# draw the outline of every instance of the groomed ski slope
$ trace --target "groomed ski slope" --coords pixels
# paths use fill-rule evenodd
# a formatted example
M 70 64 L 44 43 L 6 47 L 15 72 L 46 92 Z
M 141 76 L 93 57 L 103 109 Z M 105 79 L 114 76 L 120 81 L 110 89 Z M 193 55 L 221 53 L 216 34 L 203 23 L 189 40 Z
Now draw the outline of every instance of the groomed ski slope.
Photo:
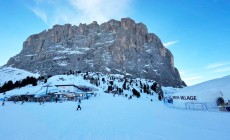
M 33 102 L 29 103 L 25 102 L 22 106 L 20 102 L 16 104 L 9 102 L 5 102 L 5 106 L 0 106 L 0 140 L 154 140 L 206 140 L 229 139 L 230 135 L 229 131 L 230 121 L 230 114 L 216 111 L 215 112 L 191 110 L 183 110 L 171 108 L 164 105 L 163 102 L 158 101 L 156 93 L 153 96 L 142 93 L 140 98 L 133 98 L 129 100 L 123 96 L 119 96 L 113 97 L 113 95 L 104 92 L 108 87 L 107 83 L 102 82 L 97 92 L 97 96 L 89 98 L 89 100 L 82 100 L 82 111 L 76 111 L 77 106 L 77 102 L 71 101 L 59 103 L 55 103 L 53 102 L 42 105 Z M 65 75 L 58 75 L 48 79 L 47 84 L 51 85 L 62 84 L 71 84 L 93 86 L 91 87 L 98 88 L 94 85 L 90 85 L 89 81 L 84 80 L 82 74 L 81 76 Z M 6 95 L 0 95 L 0 98 L 11 95 L 23 94 L 28 92 L 28 94 L 40 92 L 43 93 L 42 86 L 47 85 L 44 83 L 40 83 L 35 87 L 29 85 L 25 87 L 6 92 Z M 168 92 L 174 92 L 179 89 L 167 88 L 163 88 Z M 118 80 L 114 80 L 114 84 L 121 88 L 123 82 L 118 83 Z M 124 94 L 132 95 L 131 91 L 125 90 Z M 110 79 L 106 75 L 99 78 L 104 77 L 106 81 Z M 140 89 L 134 85 L 135 88 L 139 91 Z M 20 79 L 20 77 L 13 75 L 18 79 Z M 143 84 L 146 81 L 142 79 Z M 149 101 L 153 98 L 153 102 Z
M 227 140 L 230 136 L 229 130 L 230 122 L 230 113 L 184 110 L 174 109 L 166 107 L 163 103 L 155 100 L 152 103 L 149 98 L 143 97 L 139 99 L 135 98 L 129 100 L 122 96 L 113 97 L 113 94 L 99 93 L 96 97 L 92 97 L 88 100 L 82 100 L 82 111 L 76 111 L 77 102 L 47 103 L 40 105 L 37 103 L 24 103 L 22 106 L 20 102 L 16 104 L 7 101 L 5 106 L 0 106 L 0 139 L 3 140 L 154 140 L 152 139 L 161 140 L 212 140 L 223 139 Z

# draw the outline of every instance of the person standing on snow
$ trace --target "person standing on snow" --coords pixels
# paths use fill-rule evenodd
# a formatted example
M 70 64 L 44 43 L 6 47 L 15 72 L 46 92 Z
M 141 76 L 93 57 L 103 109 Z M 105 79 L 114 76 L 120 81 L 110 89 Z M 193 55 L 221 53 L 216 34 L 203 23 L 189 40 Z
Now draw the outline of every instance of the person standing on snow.
M 81 111 L 81 106 L 80 106 L 81 104 L 81 100 L 79 98 L 77 110 L 80 109 Z
M 3 107 L 5 104 L 5 100 L 3 100 L 2 105 Z
M 58 102 L 58 98 L 56 96 L 55 100 L 56 104 Z

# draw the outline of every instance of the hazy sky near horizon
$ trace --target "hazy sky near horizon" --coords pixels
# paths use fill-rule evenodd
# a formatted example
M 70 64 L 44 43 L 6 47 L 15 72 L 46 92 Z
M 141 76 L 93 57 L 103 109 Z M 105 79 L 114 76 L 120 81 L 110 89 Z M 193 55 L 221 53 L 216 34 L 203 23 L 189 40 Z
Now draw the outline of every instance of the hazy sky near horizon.
M 50 28 L 55 24 L 62 24 L 69 23 L 77 25 L 80 23 L 90 23 L 94 21 L 102 23 L 111 19 L 119 20 L 124 17 L 129 17 L 133 19 L 137 22 L 142 22 L 148 27 L 148 31 L 154 33 L 160 37 L 165 46 L 171 51 L 174 56 L 175 67 L 177 67 L 183 80 L 189 85 L 196 84 L 208 80 L 225 76 L 230 74 L 230 1 L 228 0 L 6 0 L 0 0 L 0 15 L 1 19 L 0 24 L 0 48 L 1 52 L 0 59 L 0 66 L 6 64 L 9 58 L 17 54 L 21 51 L 23 42 L 29 35 L 37 33 Z

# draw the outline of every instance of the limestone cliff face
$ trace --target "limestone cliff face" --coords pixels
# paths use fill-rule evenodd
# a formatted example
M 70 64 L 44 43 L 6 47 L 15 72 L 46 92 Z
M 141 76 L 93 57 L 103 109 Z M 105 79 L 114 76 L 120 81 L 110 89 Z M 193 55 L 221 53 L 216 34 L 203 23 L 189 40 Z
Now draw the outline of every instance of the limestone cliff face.
M 69 24 L 52 26 L 53 28 L 34 35 L 29 36 L 23 44 L 23 49 L 19 54 L 11 58 L 6 65 L 34 72 L 38 72 L 41 74 L 61 74 L 67 71 L 71 70 L 90 71 L 94 71 L 106 73 L 112 73 L 125 74 L 133 78 L 137 77 L 151 79 L 155 80 L 164 86 L 169 86 L 178 87 L 185 86 L 185 84 L 181 79 L 177 69 L 174 66 L 173 56 L 169 50 L 164 47 L 160 39 L 154 33 L 148 33 L 147 27 L 142 23 L 137 23 L 129 18 L 123 18 L 121 21 L 111 20 L 100 25 L 95 22 L 88 25 L 84 24 L 80 24 L 79 26 L 73 26 Z

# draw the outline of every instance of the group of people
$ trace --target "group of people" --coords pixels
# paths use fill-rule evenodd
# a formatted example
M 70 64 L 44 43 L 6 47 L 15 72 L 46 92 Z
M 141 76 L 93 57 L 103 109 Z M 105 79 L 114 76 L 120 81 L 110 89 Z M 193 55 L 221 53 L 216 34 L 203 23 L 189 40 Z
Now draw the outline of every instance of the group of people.
M 81 99 L 79 99 L 78 102 L 77 110 L 81 110 Z M 5 100 L 3 100 L 2 105 L 3 107 L 5 104 Z M 39 101 L 40 105 L 43 103 L 44 105 L 44 102 L 40 102 Z M 22 105 L 24 102 L 25 101 L 22 101 Z
M 81 99 L 79 99 L 78 101 L 77 110 L 76 108 L 77 112 L 79 110 L 81 110 Z M 43 100 L 39 100 L 40 105 L 44 104 L 44 98 Z M 3 100 L 2 105 L 3 107 L 5 104 L 5 100 Z M 55 102 L 57 103 L 58 102 L 58 98 L 55 98 Z M 95 97 L 98 95 L 95 93 L 94 96 Z M 25 103 L 24 102 L 24 100 L 23 100 L 21 104 Z M 14 103 L 16 103 L 16 100 L 14 100 Z

